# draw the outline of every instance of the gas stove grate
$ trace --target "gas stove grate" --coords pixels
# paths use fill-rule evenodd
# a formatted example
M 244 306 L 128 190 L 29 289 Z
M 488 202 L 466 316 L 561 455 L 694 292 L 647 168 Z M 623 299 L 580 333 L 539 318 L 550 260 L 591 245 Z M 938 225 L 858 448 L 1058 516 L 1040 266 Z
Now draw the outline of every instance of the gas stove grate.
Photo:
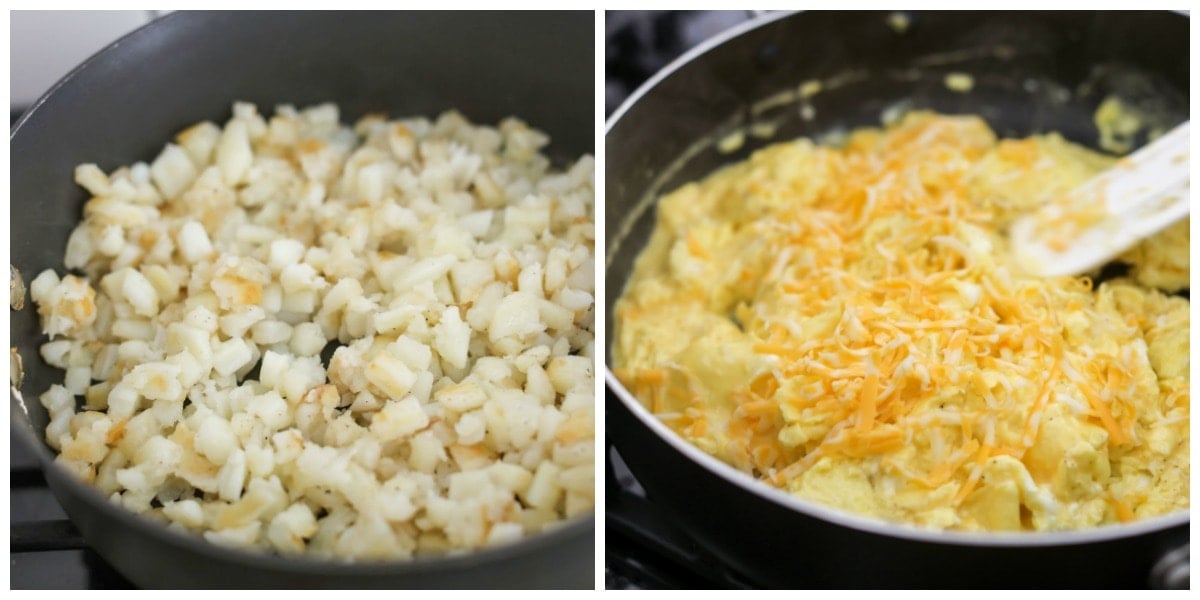
M 38 462 L 31 450 L 18 440 L 14 432 L 10 432 L 10 588 L 15 589 L 132 589 L 132 585 L 90 548 L 72 524 L 48 487 Z
M 605 589 L 752 589 L 753 584 L 726 566 L 686 533 L 671 523 L 647 497 L 616 449 L 606 439 L 605 560 Z

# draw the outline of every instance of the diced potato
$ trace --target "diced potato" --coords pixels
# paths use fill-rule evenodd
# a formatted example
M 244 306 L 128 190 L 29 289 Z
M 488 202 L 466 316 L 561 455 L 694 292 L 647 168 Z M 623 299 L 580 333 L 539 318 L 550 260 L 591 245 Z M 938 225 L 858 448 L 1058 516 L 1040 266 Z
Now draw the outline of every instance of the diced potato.
M 64 264 L 88 277 L 45 270 L 28 284 L 48 341 L 39 349 L 43 361 L 64 371 L 64 380 L 38 397 L 50 416 L 45 433 L 61 464 L 123 506 L 225 546 L 344 559 L 393 560 L 511 543 L 594 506 L 594 487 L 582 468 L 592 464 L 592 371 L 577 363 L 591 339 L 592 279 L 584 277 L 594 249 L 591 163 L 558 171 L 538 151 L 548 138 L 516 119 L 495 127 L 478 127 L 456 112 L 392 121 L 368 114 L 353 127 L 340 124 L 337 105 L 278 106 L 268 119 L 251 103 L 237 102 L 223 127 L 207 121 L 183 130 L 151 160 L 104 173 L 94 163 L 77 166 L 74 180 L 90 194 L 82 223 L 69 235 Z
M 179 146 L 172 144 L 167 144 L 164 149 L 151 165 L 151 175 L 162 196 L 167 199 L 173 199 L 182 193 L 192 182 L 196 177 L 198 173 L 188 154 Z

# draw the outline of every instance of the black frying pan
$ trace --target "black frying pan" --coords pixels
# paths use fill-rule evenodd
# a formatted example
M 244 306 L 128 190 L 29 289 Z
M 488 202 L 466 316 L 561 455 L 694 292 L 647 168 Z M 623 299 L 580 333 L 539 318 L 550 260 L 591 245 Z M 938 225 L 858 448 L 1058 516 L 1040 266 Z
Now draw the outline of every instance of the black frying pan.
M 1091 117 L 1099 103 L 1111 93 L 1149 112 L 1168 127 L 1188 118 L 1189 21 L 1173 13 L 915 13 L 904 28 L 886 13 L 807 13 L 762 18 L 697 48 L 645 84 L 609 121 L 606 137 L 606 333 L 614 340 L 613 307 L 655 223 L 654 199 L 772 141 L 878 124 L 883 109 L 905 107 L 982 115 L 1002 137 L 1058 130 L 1071 140 L 1095 147 L 1099 138 Z M 1141 522 L 1087 531 L 1021 535 L 937 533 L 867 520 L 798 499 L 760 483 L 690 446 L 651 416 L 609 371 L 606 432 L 657 507 L 713 552 L 757 585 L 779 587 L 1050 587 L 1102 588 L 1188 585 L 1188 513 L 1180 513 Z M 777 135 L 765 141 L 748 135 L 744 147 L 730 155 L 717 150 L 713 142 L 758 121 L 775 123 Z M 953 71 L 974 75 L 974 88 L 966 94 L 948 89 L 944 77 Z M 786 96 L 807 80 L 822 80 L 823 90 L 809 100 Z
M 61 271 L 67 237 L 80 218 L 85 193 L 71 181 L 75 164 L 97 162 L 104 170 L 155 157 L 164 143 L 185 126 L 206 119 L 224 123 L 234 100 L 254 101 L 265 114 L 282 102 L 303 106 L 326 101 L 338 102 L 344 122 L 377 110 L 395 116 L 430 115 L 455 107 L 477 123 L 494 123 L 512 114 L 551 134 L 550 156 L 563 160 L 594 151 L 593 13 L 473 13 L 304 13 L 173 13 L 116 42 L 68 75 L 30 109 L 11 133 L 11 262 L 28 280 L 47 267 Z M 291 559 L 223 548 L 180 534 L 119 508 L 54 464 L 51 450 L 41 441 L 48 415 L 35 398 L 64 375 L 41 362 L 37 348 L 46 341 L 29 301 L 24 310 L 10 312 L 11 344 L 22 358 L 25 378 L 12 394 L 12 430 L 41 457 L 48 483 L 85 539 L 122 574 L 142 587 L 563 588 L 592 588 L 594 580 L 594 519 L 577 519 L 556 530 L 509 546 L 456 557 L 421 559 L 405 563 L 343 564 L 307 559 Z

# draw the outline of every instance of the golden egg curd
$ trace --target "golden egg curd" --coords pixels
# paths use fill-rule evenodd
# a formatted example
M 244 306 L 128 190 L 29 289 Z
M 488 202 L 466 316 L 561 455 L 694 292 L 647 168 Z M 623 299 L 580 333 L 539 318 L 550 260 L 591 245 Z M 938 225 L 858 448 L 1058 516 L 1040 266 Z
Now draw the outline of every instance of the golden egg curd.
M 1052 134 L 1000 140 L 981 118 L 917 112 L 883 129 L 854 130 L 837 148 L 802 139 L 774 145 L 660 198 L 656 227 L 615 309 L 614 372 L 650 411 L 690 443 L 764 482 L 809 500 L 863 515 L 940 529 L 1001 531 L 1077 529 L 1140 519 L 1189 508 L 1189 300 L 1171 293 L 1188 287 L 1189 231 L 1185 220 L 1123 255 L 1128 272 L 1095 285 L 1089 277 L 1036 278 L 1021 272 L 1010 259 L 1007 228 L 1014 219 L 1064 194 L 1116 161 Z

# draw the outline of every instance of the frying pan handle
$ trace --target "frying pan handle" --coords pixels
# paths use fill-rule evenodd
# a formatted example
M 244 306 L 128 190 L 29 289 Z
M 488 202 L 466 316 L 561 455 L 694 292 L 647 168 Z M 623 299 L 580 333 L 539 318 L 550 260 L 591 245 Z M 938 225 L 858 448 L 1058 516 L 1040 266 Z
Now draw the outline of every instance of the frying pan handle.
M 1150 573 L 1149 584 L 1152 589 L 1190 589 L 1190 542 L 1166 552 L 1155 564 Z

